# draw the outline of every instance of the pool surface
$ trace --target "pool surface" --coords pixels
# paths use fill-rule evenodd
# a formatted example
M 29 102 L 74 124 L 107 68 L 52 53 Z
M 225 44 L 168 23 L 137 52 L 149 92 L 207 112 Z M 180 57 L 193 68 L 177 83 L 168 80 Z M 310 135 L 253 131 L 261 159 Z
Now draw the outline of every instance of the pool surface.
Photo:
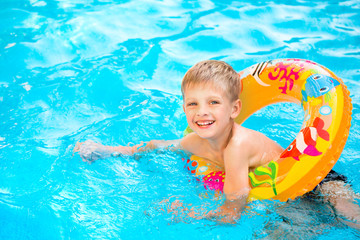
M 360 231 L 349 227 L 339 220 L 330 206 L 315 198 L 305 198 L 283 203 L 275 201 L 256 201 L 251 203 L 239 222 L 233 225 L 223 225 L 207 220 L 195 220 L 182 215 L 175 216 L 162 210 L 178 200 L 199 209 L 214 209 L 219 203 L 218 199 L 198 197 L 204 190 L 183 168 L 183 153 L 152 152 L 131 157 L 110 158 L 87 164 L 71 152 L 76 142 L 90 139 L 108 145 L 125 145 L 153 139 L 179 139 L 186 126 L 180 89 L 181 80 L 187 69 L 197 62 L 206 59 L 225 60 L 238 71 L 258 62 L 281 58 L 295 58 L 308 59 L 327 67 L 344 80 L 351 94 L 353 106 L 352 125 L 346 146 L 334 169 L 347 177 L 355 192 L 360 194 L 360 69 L 360 2 L 355 0 L 341 1 L 209 1 L 176 1 L 50 0 L 46 1 L 28 0 L 1 0 L 0 8 L 0 239 L 343 239 L 359 239 Z M 247 127 L 260 131 L 286 148 L 300 130 L 304 115 L 301 106 L 285 103 L 268 106 L 256 113 L 243 124 Z

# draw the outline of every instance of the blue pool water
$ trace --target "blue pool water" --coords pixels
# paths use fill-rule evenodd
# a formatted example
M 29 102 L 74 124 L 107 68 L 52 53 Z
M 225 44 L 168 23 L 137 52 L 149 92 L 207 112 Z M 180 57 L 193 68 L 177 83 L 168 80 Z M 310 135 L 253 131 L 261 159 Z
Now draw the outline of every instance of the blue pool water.
M 191 219 L 172 215 L 161 210 L 169 205 L 162 200 L 169 199 L 170 203 L 179 200 L 198 208 L 202 206 L 208 209 L 216 208 L 217 200 L 199 198 L 200 188 L 183 169 L 182 155 L 170 152 L 160 153 L 154 152 L 134 157 L 112 158 L 89 164 L 81 161 L 78 155 L 71 155 L 75 142 L 89 139 L 109 145 L 124 145 L 152 139 L 173 139 L 181 137 L 186 122 L 181 105 L 180 82 L 187 69 L 200 60 L 217 59 L 226 61 L 239 71 L 258 62 L 279 58 L 299 58 L 311 60 L 327 67 L 343 79 L 350 91 L 353 102 L 353 119 L 349 138 L 342 155 L 335 166 L 335 170 L 347 176 L 355 192 L 360 194 L 360 148 L 358 143 L 360 139 L 360 2 L 355 0 L 341 1 L 226 1 L 178 1 L 50 0 L 46 1 L 28 0 L 0 0 L 0 239 L 337 239 L 341 238 L 356 239 L 360 237 L 359 231 L 348 227 L 337 219 L 330 206 L 315 199 L 299 199 L 286 203 L 269 201 L 253 202 L 240 221 L 234 225 L 220 225 L 210 221 Z M 276 104 L 255 113 L 244 125 L 262 132 L 285 147 L 292 141 L 300 129 L 304 113 L 299 106 L 290 104 Z

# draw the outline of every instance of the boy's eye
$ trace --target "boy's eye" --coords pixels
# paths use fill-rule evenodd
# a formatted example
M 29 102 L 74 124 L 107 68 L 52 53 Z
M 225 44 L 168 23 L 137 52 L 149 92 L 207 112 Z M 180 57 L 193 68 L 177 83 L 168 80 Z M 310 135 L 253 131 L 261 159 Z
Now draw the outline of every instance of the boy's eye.
M 195 106 L 197 104 L 195 102 L 191 102 L 186 105 L 188 106 Z
M 214 100 L 215 101 L 211 101 L 210 104 L 214 105 L 215 104 L 219 104 L 219 102 Z

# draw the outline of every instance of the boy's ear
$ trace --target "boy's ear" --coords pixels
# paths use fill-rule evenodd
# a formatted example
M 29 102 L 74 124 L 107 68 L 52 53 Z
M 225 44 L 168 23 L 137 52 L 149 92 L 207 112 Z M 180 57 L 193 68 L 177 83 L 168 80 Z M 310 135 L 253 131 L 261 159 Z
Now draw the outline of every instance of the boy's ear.
M 242 101 L 241 103 L 240 99 L 236 99 L 238 100 L 234 101 L 233 106 L 231 117 L 231 118 L 235 119 L 240 113 L 242 105 Z

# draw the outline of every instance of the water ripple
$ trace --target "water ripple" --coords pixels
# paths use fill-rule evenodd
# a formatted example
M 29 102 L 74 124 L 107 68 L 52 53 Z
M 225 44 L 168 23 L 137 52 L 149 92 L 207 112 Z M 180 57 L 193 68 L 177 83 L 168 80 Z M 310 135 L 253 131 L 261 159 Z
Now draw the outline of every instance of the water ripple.
M 0 237 L 11 232 L 15 238 L 38 239 L 40 235 L 44 238 L 79 239 L 177 238 L 184 232 L 188 238 L 203 238 L 266 237 L 319 235 L 320 239 L 329 236 L 335 231 L 351 239 L 357 235 L 350 229 L 339 226 L 334 214 L 323 205 L 301 200 L 282 205 L 271 201 L 254 203 L 237 226 L 220 226 L 208 221 L 182 220 L 157 209 L 163 200 L 171 197 L 198 206 L 205 204 L 217 206 L 212 200 L 200 199 L 198 193 L 204 190 L 183 168 L 179 154 L 152 152 L 134 157 L 112 158 L 90 164 L 82 162 L 78 155 L 72 156 L 72 148 L 76 142 L 91 139 L 109 145 L 136 143 L 153 139 L 173 139 L 181 137 L 186 121 L 182 108 L 180 88 L 181 79 L 189 67 L 198 61 L 211 58 L 228 61 L 238 71 L 255 63 L 269 59 L 294 57 L 309 59 L 328 67 L 344 80 L 350 91 L 354 107 L 352 124 L 348 142 L 335 168 L 347 175 L 355 191 L 360 191 L 358 167 L 359 163 L 360 79 L 360 37 L 360 3 L 355 0 L 326 2 L 317 0 L 311 2 L 299 0 L 271 2 L 202 0 L 198 1 L 115 1 L 111 0 L 91 1 L 66 0 L 28 1 L 19 0 L 0 3 L 0 153 L 0 212 L 4 216 L 0 230 Z M 264 133 L 286 147 L 299 131 L 303 116 L 301 107 L 278 104 L 255 113 L 244 125 Z

